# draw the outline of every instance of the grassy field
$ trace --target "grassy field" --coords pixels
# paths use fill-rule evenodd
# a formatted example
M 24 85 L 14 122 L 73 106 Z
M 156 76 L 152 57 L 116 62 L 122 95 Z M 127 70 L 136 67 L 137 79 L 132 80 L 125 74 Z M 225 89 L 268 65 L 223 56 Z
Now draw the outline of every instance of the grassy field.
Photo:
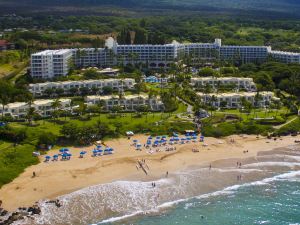
M 214 114 L 219 115 L 228 115 L 230 114 L 235 115 L 241 118 L 243 119 L 241 120 L 248 121 L 257 118 L 263 119 L 274 118 L 279 118 L 281 114 L 284 114 L 288 111 L 284 108 L 277 110 L 265 110 L 259 109 L 251 111 L 251 113 L 250 114 L 242 112 L 241 112 L 237 109 L 233 109 L 218 111 L 214 112 Z
M 16 122 L 10 123 L 10 127 L 21 129 L 25 129 L 28 135 L 30 140 L 34 140 L 38 133 L 45 132 L 51 132 L 56 135 L 60 135 L 60 131 L 63 124 L 70 122 L 74 123 L 79 126 L 87 126 L 96 124 L 99 121 L 109 124 L 110 126 L 121 125 L 123 133 L 125 135 L 125 131 L 132 130 L 136 131 L 140 128 L 145 127 L 148 125 L 158 126 L 159 124 L 167 122 L 171 122 L 175 120 L 177 114 L 186 112 L 187 107 L 183 104 L 179 104 L 178 108 L 175 112 L 169 113 L 144 113 L 137 117 L 136 113 L 120 113 L 112 115 L 110 114 L 103 114 L 90 116 L 89 120 L 82 120 L 68 117 L 64 118 L 60 118 L 56 121 L 50 120 L 43 120 L 35 121 L 34 124 L 36 126 L 28 126 L 28 123 Z
M 15 147 L 14 148 L 12 143 L 6 142 L 2 142 L 0 146 L 0 172 L 1 170 L 0 177 L 0 187 L 5 184 L 10 182 L 21 173 L 23 172 L 25 168 L 31 165 L 38 163 L 38 159 L 32 156 L 32 152 L 35 150 L 35 146 L 31 144 L 23 144 Z

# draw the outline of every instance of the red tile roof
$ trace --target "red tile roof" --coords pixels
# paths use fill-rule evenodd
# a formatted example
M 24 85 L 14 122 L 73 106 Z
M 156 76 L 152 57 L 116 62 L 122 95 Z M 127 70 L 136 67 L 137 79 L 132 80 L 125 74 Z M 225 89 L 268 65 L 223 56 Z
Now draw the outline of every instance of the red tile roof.
M 0 40 L 0 46 L 5 46 L 9 44 L 10 43 L 5 40 Z

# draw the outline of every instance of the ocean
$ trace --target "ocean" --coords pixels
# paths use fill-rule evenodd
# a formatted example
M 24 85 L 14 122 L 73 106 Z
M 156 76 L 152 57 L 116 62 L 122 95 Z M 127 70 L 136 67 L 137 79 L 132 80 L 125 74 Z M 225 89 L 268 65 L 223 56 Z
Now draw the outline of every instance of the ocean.
M 53 224 L 62 225 L 66 224 L 79 225 L 113 224 L 122 225 L 155 225 L 159 224 L 166 225 L 181 224 L 179 225 L 207 224 L 211 225 L 218 224 L 228 225 L 239 224 L 248 225 L 252 224 L 293 225 L 300 224 L 300 146 L 289 146 L 289 147 L 261 153 L 256 157 L 242 161 L 242 167 L 238 165 L 237 161 L 233 159 L 215 162 L 213 168 L 194 167 L 172 174 L 168 177 L 152 182 L 124 181 L 119 181 L 108 184 L 98 185 L 87 188 L 59 197 L 63 206 L 59 208 L 46 202 L 39 202 L 42 213 L 33 219 L 26 219 L 15 224 Z M 151 185 L 155 182 L 155 188 Z
M 254 182 L 243 186 L 235 186 L 228 188 L 223 191 L 207 195 L 197 197 L 177 204 L 167 211 L 154 216 L 148 215 L 121 223 L 119 224 L 158 225 L 156 224 L 173 225 L 177 224 L 184 225 L 195 225 L 201 224 L 218 225 L 220 224 L 227 225 L 241 224 L 246 225 L 261 224 L 284 225 L 293 225 L 300 224 L 300 172 L 294 173 L 287 173 L 280 176 L 269 179 L 266 181 Z M 113 223 L 104 223 L 108 225 Z

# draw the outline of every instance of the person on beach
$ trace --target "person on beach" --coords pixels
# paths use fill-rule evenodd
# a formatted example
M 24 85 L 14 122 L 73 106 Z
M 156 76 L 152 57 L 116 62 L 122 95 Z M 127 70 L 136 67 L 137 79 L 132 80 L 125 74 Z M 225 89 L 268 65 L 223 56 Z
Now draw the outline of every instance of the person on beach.
M 36 174 L 34 170 L 33 173 L 32 178 L 35 178 L 36 176 Z
M 212 166 L 210 163 L 209 168 L 210 171 L 212 167 Z
M 166 173 L 166 179 L 168 176 L 168 170 Z

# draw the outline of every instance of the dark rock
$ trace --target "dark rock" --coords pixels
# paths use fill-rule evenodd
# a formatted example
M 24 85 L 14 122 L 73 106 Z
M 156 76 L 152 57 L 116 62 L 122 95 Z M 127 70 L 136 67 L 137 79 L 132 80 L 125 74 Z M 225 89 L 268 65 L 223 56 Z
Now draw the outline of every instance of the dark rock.
M 6 216 L 8 213 L 8 211 L 2 209 L 0 216 Z

